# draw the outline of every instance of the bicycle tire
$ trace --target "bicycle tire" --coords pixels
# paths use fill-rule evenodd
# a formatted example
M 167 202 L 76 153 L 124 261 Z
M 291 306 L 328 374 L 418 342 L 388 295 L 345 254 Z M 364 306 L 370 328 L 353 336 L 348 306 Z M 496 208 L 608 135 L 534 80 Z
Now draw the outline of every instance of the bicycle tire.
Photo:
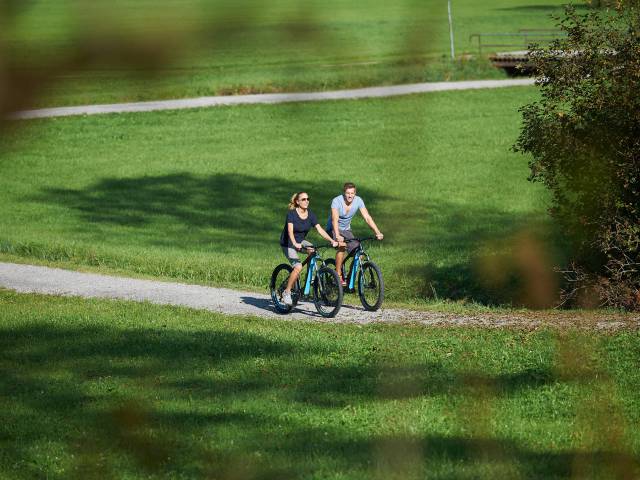
M 358 277 L 358 294 L 363 307 L 368 311 L 375 311 L 379 309 L 382 304 L 384 297 L 384 282 L 380 268 L 373 261 L 366 261 L 360 267 L 360 271 Z
M 286 305 L 282 300 L 282 293 L 286 286 L 289 276 L 293 270 L 291 266 L 287 264 L 281 264 L 276 267 L 272 273 L 270 284 L 271 299 L 277 312 L 284 314 L 289 313 L 297 303 L 299 294 L 298 281 L 292 290 L 292 297 L 293 305 Z
M 314 287 L 313 291 L 314 297 L 314 304 L 319 314 L 326 318 L 331 318 L 336 316 L 342 306 L 343 296 L 343 289 L 338 275 L 336 271 L 328 267 L 321 267 L 317 272 L 314 282 Z

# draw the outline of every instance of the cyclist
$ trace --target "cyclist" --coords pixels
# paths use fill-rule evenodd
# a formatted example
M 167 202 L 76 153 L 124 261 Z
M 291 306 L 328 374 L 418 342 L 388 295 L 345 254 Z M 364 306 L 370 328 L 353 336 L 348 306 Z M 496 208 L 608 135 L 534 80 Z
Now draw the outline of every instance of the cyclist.
M 354 236 L 351 230 L 351 220 L 359 210 L 368 225 L 372 230 L 378 240 L 382 240 L 384 236 L 380 231 L 366 208 L 363 199 L 356 195 L 356 184 L 348 182 L 343 185 L 343 194 L 336 197 L 332 200 L 330 213 L 327 225 L 327 230 L 338 242 L 342 243 L 348 240 L 353 240 Z M 341 280 L 342 285 L 346 287 L 346 282 L 342 275 L 342 266 L 347 252 L 350 253 L 359 246 L 359 241 L 350 241 L 346 243 L 346 247 L 340 246 L 336 254 L 336 269 Z
M 292 305 L 291 290 L 302 269 L 302 265 L 297 252 L 306 247 L 308 253 L 312 253 L 311 245 L 308 241 L 304 240 L 309 231 L 314 227 L 322 237 L 329 241 L 334 248 L 340 244 L 330 236 L 322 227 L 318 222 L 315 214 L 308 208 L 310 200 L 307 192 L 298 192 L 293 195 L 288 205 L 289 210 L 287 214 L 284 227 L 280 237 L 280 244 L 285 255 L 293 268 L 288 280 L 286 288 L 283 292 L 283 302 L 287 305 Z

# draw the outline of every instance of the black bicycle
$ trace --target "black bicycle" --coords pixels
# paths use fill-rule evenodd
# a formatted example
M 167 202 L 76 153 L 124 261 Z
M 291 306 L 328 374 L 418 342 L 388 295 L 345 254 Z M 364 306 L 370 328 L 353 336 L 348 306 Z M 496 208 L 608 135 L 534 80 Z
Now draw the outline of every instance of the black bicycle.
M 343 290 L 347 293 L 353 293 L 356 289 L 356 278 L 357 280 L 357 291 L 361 302 L 366 311 L 375 311 L 379 309 L 383 302 L 384 296 L 384 283 L 381 271 L 377 264 L 373 262 L 364 247 L 364 242 L 373 240 L 377 240 L 376 237 L 367 237 L 360 239 L 346 240 L 347 242 L 356 241 L 360 242 L 360 245 L 350 253 L 345 259 L 342 266 L 342 277 L 347 282 L 347 286 Z M 327 259 L 324 264 L 331 265 L 335 270 L 335 259 Z
M 342 305 L 343 297 L 343 289 L 337 272 L 326 265 L 319 252 L 322 248 L 333 248 L 329 245 L 325 246 L 319 246 L 311 245 L 312 251 L 301 265 L 308 266 L 303 290 L 300 286 L 300 281 L 303 271 L 296 281 L 291 291 L 292 305 L 285 305 L 282 296 L 293 268 L 288 264 L 283 263 L 277 266 L 272 273 L 270 284 L 271 297 L 277 312 L 285 314 L 289 313 L 300 300 L 312 299 L 318 313 L 324 317 L 334 317 L 339 311 Z

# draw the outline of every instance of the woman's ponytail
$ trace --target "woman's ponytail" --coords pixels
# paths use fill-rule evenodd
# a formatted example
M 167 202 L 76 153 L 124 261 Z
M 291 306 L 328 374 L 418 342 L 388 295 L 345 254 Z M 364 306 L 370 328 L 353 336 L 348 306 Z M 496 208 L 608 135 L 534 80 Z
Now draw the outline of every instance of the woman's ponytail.
M 290 210 L 294 210 L 297 206 L 296 202 L 298 197 L 302 192 L 298 192 L 293 194 L 290 201 L 288 205 L 288 209 Z

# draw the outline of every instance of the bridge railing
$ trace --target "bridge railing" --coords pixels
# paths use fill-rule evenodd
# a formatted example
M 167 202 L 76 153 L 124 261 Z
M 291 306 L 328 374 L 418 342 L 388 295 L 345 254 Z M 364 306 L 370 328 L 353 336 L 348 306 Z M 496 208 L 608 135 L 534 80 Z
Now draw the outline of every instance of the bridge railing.
M 520 29 L 516 32 L 504 33 L 475 33 L 469 36 L 469 42 L 477 41 L 478 54 L 482 55 L 483 50 L 490 48 L 493 52 L 496 49 L 503 49 L 514 48 L 527 49 L 530 44 L 535 43 L 545 45 L 550 43 L 554 40 L 565 36 L 566 35 L 563 31 L 556 29 Z

